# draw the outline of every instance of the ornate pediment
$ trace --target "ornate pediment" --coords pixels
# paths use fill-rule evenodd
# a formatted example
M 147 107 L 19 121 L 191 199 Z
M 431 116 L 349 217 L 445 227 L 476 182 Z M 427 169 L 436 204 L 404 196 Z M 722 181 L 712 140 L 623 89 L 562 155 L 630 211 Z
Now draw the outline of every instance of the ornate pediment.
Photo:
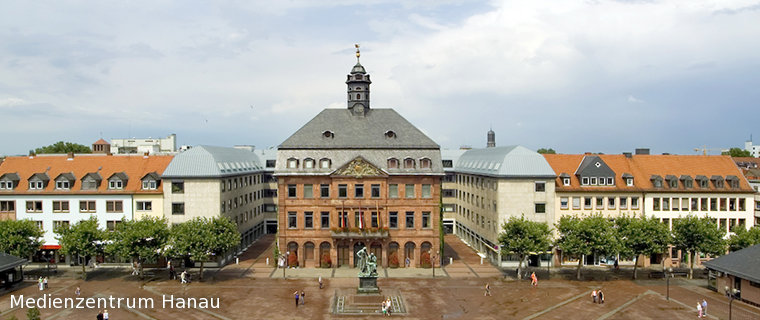
M 384 176 L 386 175 L 382 170 L 360 157 L 358 157 L 348 163 L 335 171 L 334 170 L 333 176 L 349 176 L 357 178 L 369 177 L 378 176 Z

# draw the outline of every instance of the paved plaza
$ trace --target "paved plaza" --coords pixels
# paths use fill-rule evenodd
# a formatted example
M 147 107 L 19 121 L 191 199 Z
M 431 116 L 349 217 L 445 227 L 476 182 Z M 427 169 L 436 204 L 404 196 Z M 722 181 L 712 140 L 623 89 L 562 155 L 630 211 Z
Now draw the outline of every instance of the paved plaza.
M 481 265 L 479 259 L 472 250 L 455 238 L 447 237 L 447 256 L 454 256 L 453 263 L 437 270 L 435 279 L 430 269 L 393 269 L 379 270 L 378 284 L 381 288 L 402 297 L 406 313 L 392 316 L 416 319 L 695 319 L 697 302 L 704 298 L 708 301 L 708 319 L 728 319 L 728 299 L 704 287 L 705 280 L 673 279 L 670 286 L 670 303 L 666 299 L 666 284 L 664 280 L 639 280 L 581 281 L 565 280 L 554 274 L 550 280 L 541 279 L 538 287 L 531 287 L 530 282 L 507 279 L 495 268 L 487 264 Z M 335 315 L 334 310 L 336 293 L 357 287 L 354 269 L 288 269 L 282 279 L 282 270 L 266 265 L 266 256 L 271 257 L 272 236 L 258 241 L 240 256 L 240 262 L 218 270 L 209 269 L 205 274 L 206 280 L 185 285 L 167 279 L 165 271 L 155 270 L 143 282 L 129 274 L 128 270 L 101 268 L 92 271 L 88 281 L 74 280 L 75 269 L 64 271 L 62 275 L 51 277 L 49 290 L 39 291 L 31 281 L 12 292 L 0 293 L 0 319 L 6 319 L 12 314 L 24 320 L 26 309 L 10 309 L 10 294 L 36 298 L 45 293 L 57 298 L 74 297 L 75 288 L 80 285 L 83 297 L 129 297 L 152 298 L 155 308 L 109 309 L 111 319 L 330 319 L 378 318 L 381 316 Z M 163 308 L 162 299 L 172 295 L 176 298 L 219 298 L 219 309 L 188 308 L 184 309 Z M 96 309 L 42 309 L 42 319 L 91 319 L 98 313 Z M 760 319 L 760 309 L 734 301 L 732 319 Z M 589 294 L 594 288 L 605 291 L 605 304 L 594 304 Z M 295 290 L 306 292 L 305 304 L 296 308 L 293 296 Z M 484 296 L 485 283 L 491 283 L 492 296 Z M 321 274 L 325 287 L 319 290 L 317 279 Z

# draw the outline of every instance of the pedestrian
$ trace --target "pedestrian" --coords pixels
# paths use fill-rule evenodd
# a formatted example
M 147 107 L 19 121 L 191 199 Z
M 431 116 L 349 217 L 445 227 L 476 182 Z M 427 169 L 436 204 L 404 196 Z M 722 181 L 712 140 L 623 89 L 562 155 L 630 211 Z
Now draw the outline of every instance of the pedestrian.
M 597 291 L 595 290 L 593 290 L 591 294 L 593 301 L 593 303 L 597 304 Z
M 44 290 L 43 278 L 40 276 L 38 280 L 38 287 L 40 291 Z
M 294 293 L 295 302 L 295 306 L 298 307 L 299 303 L 299 297 L 300 299 L 299 292 L 296 290 Z
M 75 294 L 78 298 L 81 294 L 81 290 L 79 286 L 78 285 L 75 291 Z
M 109 320 L 109 315 L 108 310 L 104 310 L 103 315 L 103 319 L 105 320 Z
M 386 316 L 387 316 L 387 310 L 386 301 L 384 301 L 386 300 L 382 301 L 381 306 L 381 310 L 383 315 Z
M 617 259 L 614 262 L 614 268 L 617 272 L 619 269 L 619 263 Z
M 319 285 L 319 289 L 322 289 L 323 287 L 323 283 L 322 276 L 319 276 L 318 281 Z
M 391 316 L 392 310 L 392 304 L 390 299 L 389 297 L 386 301 L 387 316 Z
M 490 285 L 489 283 L 486 283 L 485 288 L 484 296 L 491 296 L 491 292 Z
M 700 302 L 698 300 L 697 304 L 697 308 L 698 318 L 702 318 L 703 316 L 703 310 Z
M 410 267 L 410 258 L 408 257 L 406 257 L 405 262 L 405 267 L 408 267 L 406 268 Z
M 103 314 L 103 312 L 99 310 L 99 312 L 96 317 L 97 320 L 102 320 L 104 319 Z
M 602 291 L 603 290 L 598 290 L 598 300 L 600 304 L 603 304 L 604 302 L 604 295 Z
M 300 301 L 301 299 L 301 305 L 305 305 L 305 293 L 302 289 L 301 294 Z
M 538 280 L 536 275 L 535 272 L 532 272 L 531 277 L 530 275 L 531 281 L 531 285 L 533 286 L 537 286 Z
M 183 284 L 187 283 L 187 272 L 188 271 L 184 270 L 183 271 L 181 274 L 181 283 Z
M 703 299 L 702 302 L 702 311 L 704 316 L 707 317 L 707 303 L 705 299 Z
M 49 280 L 47 276 L 43 279 L 44 288 L 47 289 L 48 289 L 48 280 Z

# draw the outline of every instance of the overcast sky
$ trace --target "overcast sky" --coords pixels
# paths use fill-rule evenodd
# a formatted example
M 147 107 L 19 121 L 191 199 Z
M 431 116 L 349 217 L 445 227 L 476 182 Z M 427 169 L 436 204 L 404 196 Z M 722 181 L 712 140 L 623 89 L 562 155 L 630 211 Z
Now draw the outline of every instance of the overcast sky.
M 100 138 L 163 137 L 176 132 L 179 145 L 224 145 L 249 144 L 261 148 L 275 147 L 324 108 L 346 108 L 346 75 L 355 62 L 353 43 L 361 43 L 361 61 L 373 78 L 371 107 L 393 108 L 445 148 L 484 147 L 489 127 L 496 131 L 497 145 L 521 144 L 529 148 L 551 147 L 562 153 L 602 152 L 618 153 L 648 146 L 655 153 L 695 154 L 694 147 L 722 148 L 742 146 L 752 133 L 760 144 L 760 2 L 746 0 L 622 1 L 418 1 L 349 0 L 335 1 L 184 1 L 156 0 L 148 1 L 4 1 L 0 17 L 0 154 L 25 154 L 31 149 L 63 140 L 89 145 Z

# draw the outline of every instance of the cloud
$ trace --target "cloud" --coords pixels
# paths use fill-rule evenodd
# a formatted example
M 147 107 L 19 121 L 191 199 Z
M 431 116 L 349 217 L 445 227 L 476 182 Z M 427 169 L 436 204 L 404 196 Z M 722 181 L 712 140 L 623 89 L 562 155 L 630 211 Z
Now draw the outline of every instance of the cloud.
M 644 101 L 637 98 L 632 95 L 628 95 L 627 100 L 630 103 L 644 103 Z

